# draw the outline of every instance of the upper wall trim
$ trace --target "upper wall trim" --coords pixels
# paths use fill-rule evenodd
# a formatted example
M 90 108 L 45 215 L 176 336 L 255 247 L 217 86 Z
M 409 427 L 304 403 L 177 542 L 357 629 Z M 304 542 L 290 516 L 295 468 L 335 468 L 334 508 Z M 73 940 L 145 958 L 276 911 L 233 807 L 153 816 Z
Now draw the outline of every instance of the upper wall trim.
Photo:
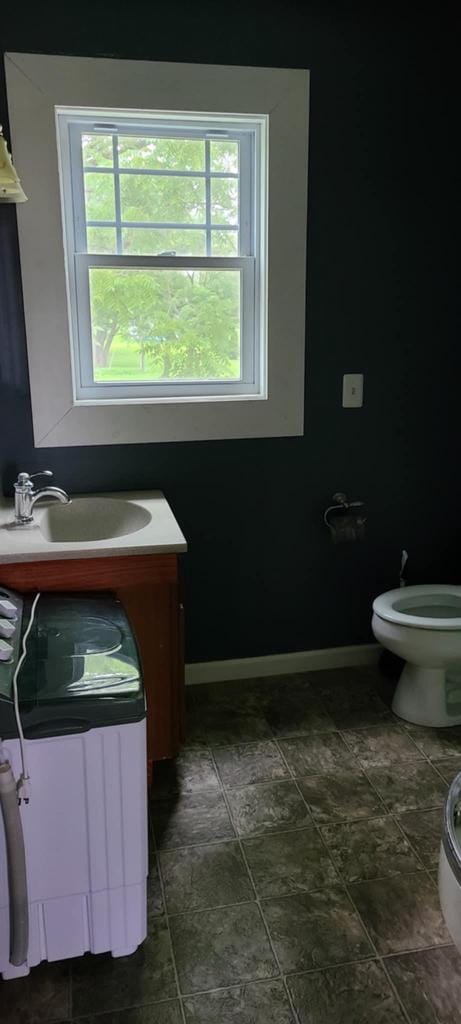
M 29 201 L 17 209 L 35 444 L 39 447 L 298 435 L 303 434 L 307 199 L 308 71 L 300 70 L 167 63 L 9 53 L 5 58 L 8 99 L 14 157 Z M 269 115 L 269 138 L 268 339 L 268 396 L 265 400 L 249 398 L 186 403 L 170 400 L 74 405 L 55 117 L 56 106 L 142 110 L 180 110 Z

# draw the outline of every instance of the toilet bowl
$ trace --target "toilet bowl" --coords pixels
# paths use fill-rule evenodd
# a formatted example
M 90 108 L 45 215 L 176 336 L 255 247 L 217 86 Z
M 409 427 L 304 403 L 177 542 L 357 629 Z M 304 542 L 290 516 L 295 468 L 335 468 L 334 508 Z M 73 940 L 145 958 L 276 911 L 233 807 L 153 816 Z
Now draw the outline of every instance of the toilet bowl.
M 461 772 L 455 778 L 450 787 L 446 800 L 444 809 L 442 838 L 440 850 L 438 879 L 440 904 L 446 925 L 457 948 L 461 951 L 461 817 L 460 813 L 461 801 Z
M 372 630 L 377 640 L 386 648 L 406 661 L 395 692 L 392 708 L 399 717 L 419 725 L 440 727 L 461 724 L 461 587 L 446 585 L 426 585 L 401 588 L 381 594 L 373 602 Z

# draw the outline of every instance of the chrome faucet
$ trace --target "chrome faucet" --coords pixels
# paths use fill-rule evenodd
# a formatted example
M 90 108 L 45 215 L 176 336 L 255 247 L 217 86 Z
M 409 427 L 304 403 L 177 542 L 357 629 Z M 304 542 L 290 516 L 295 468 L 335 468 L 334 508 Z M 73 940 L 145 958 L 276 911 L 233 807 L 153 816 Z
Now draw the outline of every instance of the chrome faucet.
M 34 506 L 39 499 L 49 498 L 57 500 L 64 504 L 71 504 L 71 499 L 63 489 L 52 486 L 34 489 L 33 478 L 39 476 L 52 477 L 53 473 L 47 470 L 31 475 L 25 472 L 19 473 L 17 480 L 14 485 L 15 495 L 15 525 L 18 526 L 33 523 L 33 510 Z

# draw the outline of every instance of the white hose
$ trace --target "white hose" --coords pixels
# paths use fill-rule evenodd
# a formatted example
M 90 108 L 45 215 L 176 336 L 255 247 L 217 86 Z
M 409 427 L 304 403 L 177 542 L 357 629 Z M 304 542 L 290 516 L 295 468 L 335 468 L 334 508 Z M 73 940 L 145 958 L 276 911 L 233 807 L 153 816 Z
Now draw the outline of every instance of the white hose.
M 10 963 L 14 966 L 19 966 L 26 961 L 28 952 L 28 905 L 27 882 L 24 840 L 17 794 L 17 787 L 10 765 L 7 761 L 0 764 L 0 805 L 4 825 L 8 874 L 10 938 Z
M 14 671 L 12 683 L 14 708 L 20 746 L 22 770 L 20 778 L 17 785 L 17 794 L 20 802 L 22 798 L 27 803 L 29 802 L 30 792 L 30 781 L 27 764 L 26 755 L 25 741 L 20 714 L 18 687 L 18 679 L 20 671 L 27 654 L 27 642 L 34 620 L 36 607 L 40 597 L 40 591 L 35 596 L 31 608 L 30 616 L 28 624 L 22 638 L 21 653 Z
M 10 943 L 10 963 L 14 966 L 20 966 L 27 960 L 28 950 L 29 928 L 27 878 L 24 839 L 19 806 L 22 800 L 29 803 L 30 785 L 27 764 L 25 742 L 19 707 L 18 680 L 19 673 L 27 654 L 27 640 L 31 630 L 40 593 L 37 593 L 32 604 L 29 622 L 22 639 L 21 653 L 15 668 L 12 684 L 14 709 L 19 739 L 22 771 L 18 782 L 16 782 L 1 739 L 0 740 L 0 807 L 4 825 L 7 865 L 9 901 Z

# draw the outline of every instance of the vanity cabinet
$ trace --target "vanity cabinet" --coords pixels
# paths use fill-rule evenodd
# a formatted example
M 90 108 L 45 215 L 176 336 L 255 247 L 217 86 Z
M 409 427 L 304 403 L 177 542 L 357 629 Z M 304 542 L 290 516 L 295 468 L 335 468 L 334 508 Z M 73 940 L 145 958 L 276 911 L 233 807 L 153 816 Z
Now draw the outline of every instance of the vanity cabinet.
M 174 757 L 178 753 L 184 734 L 184 671 L 183 616 L 179 559 L 176 553 L 154 554 L 126 554 L 118 556 L 27 561 L 10 562 L 0 565 L 0 584 L 23 593 L 34 591 L 113 591 L 122 602 L 135 633 L 143 670 L 147 702 L 147 728 L 148 774 L 151 779 L 153 761 Z

